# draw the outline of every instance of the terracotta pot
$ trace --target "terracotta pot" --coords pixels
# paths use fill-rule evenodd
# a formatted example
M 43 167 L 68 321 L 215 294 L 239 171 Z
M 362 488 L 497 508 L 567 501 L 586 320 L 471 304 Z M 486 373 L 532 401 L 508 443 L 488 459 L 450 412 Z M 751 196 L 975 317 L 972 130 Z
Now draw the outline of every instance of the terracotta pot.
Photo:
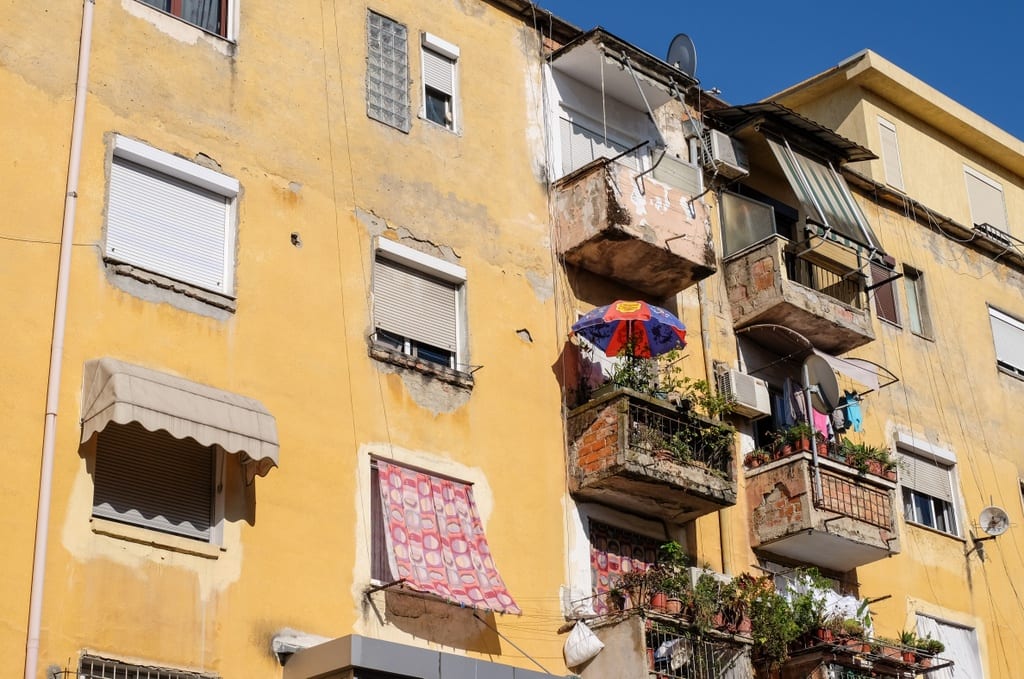
M 822 441 L 817 443 L 817 452 L 820 457 L 829 457 L 829 446 L 827 442 Z
M 821 641 L 827 643 L 832 643 L 834 639 L 833 631 L 831 629 L 824 627 L 820 627 L 817 631 L 817 638 Z
M 867 463 L 868 468 L 868 472 L 874 475 L 878 476 L 882 476 L 883 472 L 882 466 L 880 462 L 876 460 L 868 460 Z
M 910 663 L 917 663 L 917 658 L 915 653 L 911 651 L 902 651 L 902 658 L 903 662 Z
M 667 596 L 661 592 L 651 595 L 651 608 L 656 611 L 663 612 L 667 610 Z
M 672 615 L 679 615 L 682 611 L 683 603 L 680 599 L 676 598 L 668 598 L 666 604 L 666 612 Z
M 888 480 L 893 481 L 897 481 L 897 471 L 894 469 L 888 469 L 884 471 L 884 477 Z
M 929 656 L 922 656 L 917 659 L 921 667 L 926 668 L 930 667 L 932 663 L 932 658 Z
M 719 629 L 723 627 L 725 622 L 724 618 L 724 614 L 721 612 L 716 612 L 713 617 L 711 622 L 712 628 Z
M 741 617 L 741 618 L 737 626 L 737 633 L 743 635 L 749 636 L 752 631 L 752 622 L 750 617 L 745 615 Z
M 648 670 L 653 670 L 655 661 L 655 649 L 648 647 L 646 650 L 648 665 Z

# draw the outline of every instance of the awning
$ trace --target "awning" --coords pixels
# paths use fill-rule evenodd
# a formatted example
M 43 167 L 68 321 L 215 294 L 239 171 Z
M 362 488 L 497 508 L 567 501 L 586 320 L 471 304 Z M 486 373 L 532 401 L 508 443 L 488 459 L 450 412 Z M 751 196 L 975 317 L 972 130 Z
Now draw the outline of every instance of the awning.
M 853 198 L 845 181 L 830 165 L 826 165 L 792 149 L 787 140 L 777 141 L 766 137 L 767 142 L 806 213 L 806 219 L 824 228 L 815 235 L 829 237 L 853 248 L 858 244 L 880 251 L 880 245 L 861 209 Z
M 437 596 L 446 601 L 478 609 L 517 614 L 522 612 L 507 590 L 493 562 L 470 485 L 378 460 L 377 465 L 385 534 L 391 571 L 394 577 L 413 589 Z
M 835 356 L 819 350 L 802 334 L 784 326 L 775 324 L 756 324 L 737 330 L 737 336 L 744 337 L 774 355 L 775 359 L 762 365 L 745 365 L 746 373 L 753 375 L 779 363 L 785 362 L 800 363 L 810 354 L 821 356 L 835 371 L 865 388 L 857 391 L 862 396 L 900 381 L 890 370 L 867 359 L 853 357 Z
M 190 438 L 205 446 L 218 445 L 229 453 L 240 454 L 244 463 L 252 462 L 254 474 L 262 476 L 278 465 L 278 439 L 275 419 L 257 400 L 217 389 L 165 373 L 105 357 L 85 362 L 84 366 L 81 443 L 85 442 L 112 422 L 119 424 L 137 422 L 150 431 L 164 430 L 179 439 Z

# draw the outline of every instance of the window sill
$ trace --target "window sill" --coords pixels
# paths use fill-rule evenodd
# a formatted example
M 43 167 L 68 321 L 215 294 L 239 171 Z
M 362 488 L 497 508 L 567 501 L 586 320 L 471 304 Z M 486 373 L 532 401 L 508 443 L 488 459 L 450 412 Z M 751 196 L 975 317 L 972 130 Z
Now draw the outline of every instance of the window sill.
M 207 290 L 128 264 L 105 259 L 105 266 L 110 282 L 124 291 L 150 301 L 166 302 L 186 311 L 194 311 L 208 315 L 224 316 L 237 310 L 237 300 L 231 297 Z
M 923 530 L 933 534 L 961 542 L 966 543 L 966 539 L 959 535 L 946 532 L 924 524 L 917 523 L 913 521 L 905 519 L 906 525 L 915 528 Z
M 217 559 L 222 551 L 226 551 L 221 546 L 149 529 L 100 518 L 91 517 L 92 531 L 96 534 L 180 553 L 211 559 Z
M 880 316 L 878 316 L 879 321 L 893 328 L 898 330 L 902 330 L 904 326 L 897 321 L 893 321 Z
M 474 385 L 474 378 L 471 374 L 444 367 L 394 350 L 372 342 L 369 347 L 369 355 L 373 359 L 416 371 L 461 388 L 471 390 Z

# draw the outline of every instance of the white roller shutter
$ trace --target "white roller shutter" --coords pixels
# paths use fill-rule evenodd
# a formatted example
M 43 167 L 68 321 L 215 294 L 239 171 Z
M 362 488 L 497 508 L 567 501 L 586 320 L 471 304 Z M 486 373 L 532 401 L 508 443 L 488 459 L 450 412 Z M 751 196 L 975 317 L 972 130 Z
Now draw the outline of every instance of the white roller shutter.
M 953 499 L 951 483 L 951 477 L 949 468 L 918 456 L 905 453 L 901 451 L 897 454 L 901 466 L 900 479 L 902 485 L 923 494 L 952 503 Z
M 965 178 L 969 199 L 973 224 L 988 224 L 1008 233 L 1007 217 L 1002 188 L 997 183 L 972 170 L 965 168 Z
M 1024 323 L 995 309 L 989 308 L 990 319 L 996 353 L 997 361 L 1024 373 Z
M 447 57 L 424 47 L 422 53 L 424 82 L 426 86 L 434 89 L 454 98 L 454 61 Z
M 901 190 L 904 189 L 896 128 L 893 124 L 879 117 L 879 129 L 882 153 L 882 158 L 885 172 L 886 182 L 890 185 Z
M 94 482 L 93 515 L 161 531 L 208 541 L 211 535 L 215 454 L 211 448 L 201 446 L 191 439 L 175 439 L 165 432 L 149 432 L 137 423 L 122 425 L 111 423 L 98 435 Z
M 126 263 L 206 289 L 225 294 L 232 294 L 231 273 L 228 258 L 230 201 L 228 197 L 115 156 L 111 168 L 108 208 L 106 255 L 110 259 Z
M 417 270 L 378 256 L 374 268 L 374 321 L 377 328 L 426 344 L 453 352 L 457 352 L 457 301 L 458 287 Z

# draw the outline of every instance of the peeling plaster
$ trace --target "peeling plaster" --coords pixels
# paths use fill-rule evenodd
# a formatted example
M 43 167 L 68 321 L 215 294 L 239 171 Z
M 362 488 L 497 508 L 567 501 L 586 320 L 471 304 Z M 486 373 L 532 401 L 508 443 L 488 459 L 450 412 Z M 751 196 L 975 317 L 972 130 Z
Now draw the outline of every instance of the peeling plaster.
M 148 22 L 161 32 L 176 40 L 189 45 L 205 44 L 224 55 L 230 55 L 232 50 L 232 44 L 224 39 L 210 35 L 198 28 L 181 20 L 163 13 L 136 0 L 121 0 L 121 6 L 124 11 L 131 15 Z
M 452 412 L 467 404 L 472 393 L 471 389 L 454 385 L 443 381 L 431 375 L 419 372 L 414 369 L 407 368 L 378 360 L 374 362 L 379 371 L 386 374 L 397 374 L 401 379 L 408 393 L 415 403 L 435 415 Z

